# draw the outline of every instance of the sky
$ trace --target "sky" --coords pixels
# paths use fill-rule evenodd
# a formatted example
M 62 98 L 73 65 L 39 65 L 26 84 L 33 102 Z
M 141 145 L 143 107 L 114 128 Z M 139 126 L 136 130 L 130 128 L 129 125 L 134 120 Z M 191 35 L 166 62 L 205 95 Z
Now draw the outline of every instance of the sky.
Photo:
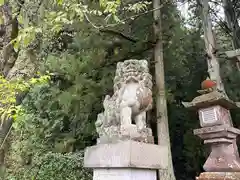
M 182 3 L 178 2 L 180 3 L 177 3 L 178 8 L 180 11 L 182 16 L 187 19 L 189 18 L 189 14 L 188 7 L 189 9 L 189 4 L 188 2 Z M 220 6 L 216 6 L 215 4 L 211 3 L 210 2 L 210 7 L 213 8 L 213 9 L 218 11 L 217 14 L 217 18 L 225 19 L 224 18 L 224 11 L 222 7 Z
M 189 6 L 187 2 L 185 3 L 179 3 L 181 2 L 177 3 L 178 8 L 180 11 L 182 16 L 186 18 L 190 17 L 188 15 L 188 6 Z

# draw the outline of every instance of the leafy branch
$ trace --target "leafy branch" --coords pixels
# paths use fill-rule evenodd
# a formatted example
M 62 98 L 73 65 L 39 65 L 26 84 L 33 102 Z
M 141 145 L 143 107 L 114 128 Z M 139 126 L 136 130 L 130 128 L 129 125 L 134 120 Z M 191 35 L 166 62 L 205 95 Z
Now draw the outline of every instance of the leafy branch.
M 158 10 L 163 8 L 163 7 L 169 3 L 169 1 L 165 1 L 165 2 L 158 7 L 159 8 L 153 8 L 155 9 L 148 10 L 142 13 L 137 14 L 126 18 L 122 20 L 118 20 L 117 23 L 111 24 L 100 26 L 97 25 L 91 21 L 86 12 L 84 13 L 84 17 L 85 16 L 87 21 L 95 28 L 98 29 L 102 29 L 110 27 L 114 27 L 121 24 L 125 24 L 128 20 L 134 20 L 136 18 L 147 14 Z

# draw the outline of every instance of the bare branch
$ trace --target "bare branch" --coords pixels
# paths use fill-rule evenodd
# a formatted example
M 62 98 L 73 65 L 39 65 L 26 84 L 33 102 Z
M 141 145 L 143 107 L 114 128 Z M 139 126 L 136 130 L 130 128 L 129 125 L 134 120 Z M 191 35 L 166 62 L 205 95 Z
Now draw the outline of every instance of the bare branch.
M 3 147 L 12 129 L 12 123 L 5 137 L 4 138 L 4 139 L 1 144 L 0 149 L 0 150 L 4 148 Z
M 123 34 L 123 33 L 109 29 L 100 29 L 100 32 L 107 33 L 114 35 L 115 35 L 131 42 L 134 43 L 140 42 L 148 44 L 153 46 L 157 43 L 150 41 L 143 41 L 136 39 L 132 38 L 134 37 L 130 37 L 128 36 Z

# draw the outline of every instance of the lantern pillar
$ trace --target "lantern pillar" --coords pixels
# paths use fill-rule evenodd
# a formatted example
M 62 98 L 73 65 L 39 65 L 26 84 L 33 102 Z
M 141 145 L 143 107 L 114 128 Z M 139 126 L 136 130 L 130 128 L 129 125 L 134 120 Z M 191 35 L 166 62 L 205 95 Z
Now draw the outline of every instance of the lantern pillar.
M 240 130 L 233 127 L 232 121 L 230 113 L 230 109 L 237 108 L 236 104 L 221 93 L 217 91 L 214 91 L 209 93 L 201 95 L 193 99 L 193 101 L 188 103 L 183 103 L 185 107 L 193 109 L 197 111 L 198 113 L 201 128 L 194 130 L 194 134 L 201 138 L 204 142 L 204 144 L 211 146 L 211 151 L 203 167 L 206 172 L 199 174 L 201 175 L 195 179 L 200 180 L 235 180 L 240 179 L 240 160 L 238 151 L 236 143 L 236 137 L 240 134 Z

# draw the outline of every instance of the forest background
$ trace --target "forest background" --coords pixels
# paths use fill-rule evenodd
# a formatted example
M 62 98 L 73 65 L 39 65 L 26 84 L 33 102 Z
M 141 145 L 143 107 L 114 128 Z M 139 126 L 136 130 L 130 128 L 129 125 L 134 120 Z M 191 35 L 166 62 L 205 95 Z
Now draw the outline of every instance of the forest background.
M 208 75 L 201 17 L 201 1 L 182 1 L 167 0 L 161 1 L 160 9 L 153 9 L 151 1 L 131 0 L 81 0 L 0 0 L 1 5 L 0 10 L 0 108 L 1 118 L 0 141 L 0 177 L 4 180 L 50 180 L 63 179 L 76 180 L 91 180 L 91 171 L 83 168 L 83 149 L 96 143 L 97 134 L 94 125 L 98 115 L 103 109 L 102 103 L 105 95 L 112 94 L 113 86 L 113 80 L 117 62 L 129 59 L 148 59 L 153 77 L 155 64 L 153 53 L 156 42 L 153 36 L 153 24 L 156 23 L 153 17 L 153 12 L 161 9 L 162 29 L 162 37 L 165 71 L 166 94 L 168 107 L 169 130 L 174 171 L 177 180 L 193 180 L 197 174 L 203 171 L 202 167 L 208 153 L 201 140 L 193 135 L 193 129 L 199 127 L 197 114 L 183 107 L 182 102 L 191 100 L 198 95 L 201 83 Z M 220 62 L 222 78 L 228 95 L 234 101 L 240 101 L 240 74 L 239 69 L 235 62 L 227 59 L 225 51 L 240 48 L 240 30 L 239 26 L 240 12 L 240 2 L 233 0 L 216 0 L 211 2 L 210 12 L 217 42 L 217 56 Z M 148 115 L 148 124 L 153 130 L 157 142 L 156 115 L 156 106 Z M 232 112 L 232 117 L 236 128 L 240 125 L 239 118 L 240 114 L 238 110 Z M 188 3 L 188 16 L 183 15 L 179 10 Z M 215 7 L 220 7 L 229 18 L 224 19 L 219 14 L 219 8 Z M 154 80 L 154 99 L 156 96 L 156 84 Z

